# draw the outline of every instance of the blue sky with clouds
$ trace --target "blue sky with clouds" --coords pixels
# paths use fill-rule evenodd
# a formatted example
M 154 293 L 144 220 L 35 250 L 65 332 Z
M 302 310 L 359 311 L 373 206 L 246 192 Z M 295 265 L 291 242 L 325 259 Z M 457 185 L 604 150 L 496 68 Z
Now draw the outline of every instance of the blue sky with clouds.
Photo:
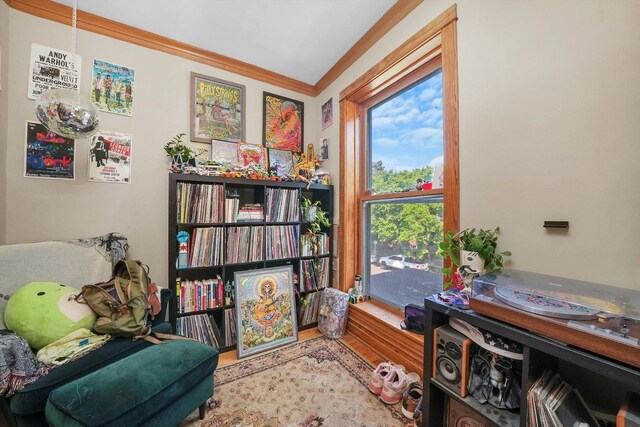
M 372 127 L 371 135 L 372 141 L 371 153 L 373 162 L 381 161 L 387 170 L 401 171 L 421 168 L 438 162 L 442 163 L 443 149 L 442 76 L 441 71 L 403 93 L 371 109 Z

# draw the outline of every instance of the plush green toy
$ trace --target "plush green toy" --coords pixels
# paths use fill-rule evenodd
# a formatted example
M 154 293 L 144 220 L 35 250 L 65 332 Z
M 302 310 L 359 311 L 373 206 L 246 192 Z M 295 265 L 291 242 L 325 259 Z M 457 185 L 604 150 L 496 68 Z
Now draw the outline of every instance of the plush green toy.
M 32 349 L 38 350 L 52 342 L 63 337 L 76 330 L 82 328 L 91 329 L 97 317 L 88 305 L 76 302 L 71 296 L 80 292 L 64 284 L 47 282 L 31 282 L 21 288 L 10 297 L 5 310 L 5 325 L 18 335 L 26 339 Z

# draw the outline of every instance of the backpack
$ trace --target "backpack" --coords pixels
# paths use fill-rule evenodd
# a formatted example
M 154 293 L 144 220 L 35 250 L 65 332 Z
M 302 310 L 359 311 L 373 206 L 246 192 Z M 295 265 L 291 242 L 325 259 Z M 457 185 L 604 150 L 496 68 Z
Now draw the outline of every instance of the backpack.
M 93 328 L 96 333 L 129 336 L 135 339 L 142 338 L 155 343 L 160 343 L 160 341 L 149 339 L 150 328 L 148 322 L 161 310 L 157 286 L 150 282 L 147 268 L 138 260 L 120 260 L 114 266 L 112 278 L 106 282 L 83 286 L 76 300 L 88 304 L 98 316 Z

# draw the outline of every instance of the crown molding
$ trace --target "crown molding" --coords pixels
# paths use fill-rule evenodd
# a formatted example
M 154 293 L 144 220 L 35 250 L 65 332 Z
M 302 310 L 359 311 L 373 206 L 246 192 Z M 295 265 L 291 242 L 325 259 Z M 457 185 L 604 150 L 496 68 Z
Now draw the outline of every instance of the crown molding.
M 77 28 L 137 45 L 177 56 L 267 83 L 305 95 L 316 96 L 325 89 L 392 28 L 418 6 L 424 0 L 398 0 L 323 77 L 314 86 L 303 82 L 233 58 L 187 44 L 179 41 L 79 10 L 77 14 Z M 9 7 L 31 15 L 67 25 L 71 25 L 72 8 L 50 0 L 3 0 Z

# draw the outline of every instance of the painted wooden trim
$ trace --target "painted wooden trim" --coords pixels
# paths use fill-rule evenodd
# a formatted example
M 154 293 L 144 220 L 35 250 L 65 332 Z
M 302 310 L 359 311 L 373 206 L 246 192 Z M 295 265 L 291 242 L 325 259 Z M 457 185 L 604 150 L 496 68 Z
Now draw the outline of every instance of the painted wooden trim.
M 124 24 L 92 14 L 78 10 L 77 17 L 77 27 L 81 29 L 137 45 L 177 56 L 257 80 L 271 84 L 306 95 L 315 96 L 316 92 L 314 86 L 251 64 L 222 55 Z M 71 25 L 72 8 L 49 0 L 4 0 L 11 8 L 42 18 L 67 25 Z
M 320 94 L 325 89 L 332 83 L 378 41 L 417 7 L 424 0 L 398 0 L 357 42 L 352 48 L 348 50 L 328 72 L 316 83 L 315 88 L 316 94 Z
M 383 75 L 384 72 L 391 69 L 396 65 L 426 44 L 432 39 L 437 36 L 444 27 L 451 22 L 457 19 L 457 9 L 456 4 L 454 4 L 432 21 L 420 30 L 404 43 L 348 86 L 340 93 L 340 99 L 354 96 L 358 90 L 373 81 L 375 77 Z
M 373 194 L 369 194 L 361 196 L 360 199 L 362 201 L 374 201 L 379 200 L 400 199 L 420 197 L 431 196 L 436 196 L 444 194 L 444 188 L 427 190 L 417 191 L 410 191 L 398 193 Z

